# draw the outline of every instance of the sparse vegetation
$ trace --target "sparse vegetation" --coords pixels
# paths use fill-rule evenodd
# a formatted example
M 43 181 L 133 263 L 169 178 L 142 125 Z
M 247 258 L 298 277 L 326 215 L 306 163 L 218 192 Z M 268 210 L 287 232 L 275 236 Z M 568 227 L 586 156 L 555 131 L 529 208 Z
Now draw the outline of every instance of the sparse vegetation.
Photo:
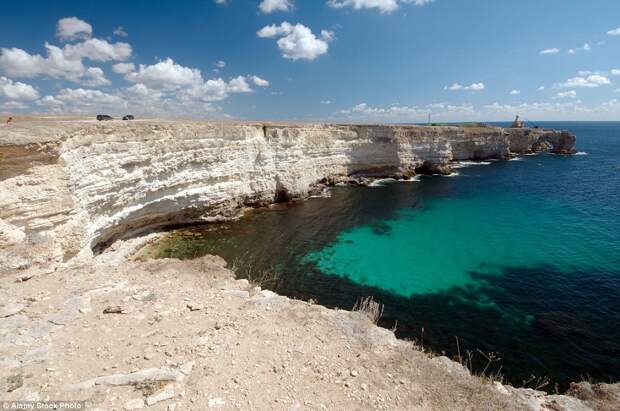
M 353 307 L 352 311 L 361 313 L 368 317 L 373 324 L 377 324 L 382 315 L 383 315 L 384 305 L 378 302 L 374 301 L 373 296 L 363 297 L 358 300 Z
M 144 381 L 133 383 L 134 390 L 141 392 L 144 397 L 148 397 L 154 394 L 163 388 L 167 385 L 167 381 L 159 381 L 148 380 Z

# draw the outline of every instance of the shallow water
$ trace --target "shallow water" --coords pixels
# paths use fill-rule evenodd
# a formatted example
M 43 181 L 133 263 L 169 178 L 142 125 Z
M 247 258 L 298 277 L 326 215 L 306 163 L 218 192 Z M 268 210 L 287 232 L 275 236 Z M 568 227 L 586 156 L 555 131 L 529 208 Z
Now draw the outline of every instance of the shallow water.
M 603 381 L 620 379 L 620 142 L 620 123 L 543 123 L 545 127 L 567 129 L 577 134 L 580 156 L 535 155 L 504 162 L 462 163 L 455 178 L 425 176 L 406 182 L 380 181 L 369 188 L 335 187 L 328 198 L 314 198 L 301 203 L 252 212 L 241 221 L 177 230 L 157 245 L 157 255 L 189 258 L 208 253 L 220 254 L 243 276 L 264 272 L 280 273 L 277 292 L 304 299 L 313 299 L 325 305 L 351 308 L 358 297 L 371 295 L 386 305 L 382 324 L 390 328 L 397 322 L 398 337 L 414 338 L 435 351 L 457 354 L 456 336 L 462 353 L 467 349 L 498 353 L 502 360 L 492 365 L 518 386 L 532 374 L 549 377 L 560 385 L 587 377 Z

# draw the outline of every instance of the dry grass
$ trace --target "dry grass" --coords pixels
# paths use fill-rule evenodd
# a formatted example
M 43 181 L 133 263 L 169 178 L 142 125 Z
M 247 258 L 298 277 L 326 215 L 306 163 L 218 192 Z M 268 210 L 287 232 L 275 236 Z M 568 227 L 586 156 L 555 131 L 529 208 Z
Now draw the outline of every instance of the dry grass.
M 370 297 L 363 297 L 358 300 L 353 307 L 352 311 L 361 313 L 369 319 L 373 324 L 377 324 L 382 315 L 383 315 L 384 305 L 375 301 L 371 295 Z
M 486 353 L 478 349 L 474 350 L 466 350 L 464 354 L 461 353 L 460 343 L 458 337 L 455 337 L 457 349 L 457 357 L 453 359 L 469 370 L 470 374 L 476 376 L 486 382 L 492 383 L 495 382 L 504 383 L 504 378 L 501 372 L 502 370 L 502 365 L 499 365 L 501 358 L 497 353 L 490 352 Z M 480 369 L 474 366 L 475 359 L 482 357 L 484 366 Z
M 268 289 L 276 292 L 281 282 L 281 274 L 272 270 L 254 270 L 251 264 L 244 264 L 240 258 L 234 260 L 230 266 L 230 270 L 234 272 L 237 278 L 246 278 L 253 287 L 260 287 L 264 289 Z

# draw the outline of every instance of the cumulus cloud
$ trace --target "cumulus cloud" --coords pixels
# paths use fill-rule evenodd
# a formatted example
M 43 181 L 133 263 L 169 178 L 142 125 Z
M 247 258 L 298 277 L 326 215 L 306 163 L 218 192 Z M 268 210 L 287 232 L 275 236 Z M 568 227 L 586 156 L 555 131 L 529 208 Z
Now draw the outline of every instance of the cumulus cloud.
M 269 86 L 270 82 L 266 80 L 259 77 L 255 75 L 249 77 L 251 78 L 251 79 L 254 84 L 259 87 L 265 87 Z
M 45 76 L 55 78 L 61 78 L 76 82 L 83 76 L 86 70 L 81 60 L 72 60 L 67 58 L 62 49 L 56 46 L 46 43 L 47 56 L 43 57 L 37 54 L 32 55 L 21 49 L 17 48 L 4 48 L 0 49 L 0 70 L 9 76 L 29 78 L 40 76 Z
M 474 107 L 469 104 L 458 105 L 446 103 L 435 103 L 422 106 L 411 106 L 396 104 L 385 107 L 378 107 L 372 106 L 366 103 L 361 103 L 352 107 L 334 112 L 334 118 L 341 118 L 354 119 L 358 121 L 388 120 L 393 121 L 402 120 L 413 121 L 427 118 L 429 112 L 432 112 L 435 118 L 447 118 L 450 116 L 471 116 L 474 112 Z
M 596 88 L 601 86 L 610 85 L 611 81 L 606 76 L 599 74 L 593 74 L 585 76 L 579 76 L 568 79 L 566 82 L 557 84 L 556 83 L 555 88 L 575 88 L 579 87 L 588 88 Z
M 572 98 L 576 98 L 577 96 L 577 92 L 574 90 L 569 90 L 569 91 L 557 93 L 554 99 Z
M 81 59 L 69 59 L 62 49 L 46 43 L 47 55 L 45 58 L 37 54 L 32 55 L 21 49 L 16 48 L 6 49 L 0 49 L 0 70 L 9 76 L 14 77 L 30 78 L 42 76 L 59 79 L 63 79 L 89 86 L 97 86 L 109 84 L 109 81 L 105 77 L 103 71 L 97 67 L 85 67 Z
M 110 84 L 99 67 L 85 67 L 83 60 L 88 59 L 95 61 L 120 61 L 125 60 L 131 56 L 133 50 L 129 44 L 120 42 L 114 43 L 95 38 L 89 38 L 75 43 L 67 44 L 62 48 L 45 42 L 46 55 L 31 54 L 21 48 L 0 48 L 0 71 L 10 77 L 26 78 L 43 77 L 66 80 L 88 86 L 97 86 Z M 89 24 L 75 18 L 71 17 L 59 20 L 57 27 L 58 37 L 75 40 L 79 38 L 90 37 L 93 29 Z
M 199 85 L 204 82 L 199 70 L 182 66 L 174 62 L 170 57 L 164 60 L 152 65 L 148 65 L 140 64 L 137 70 L 126 74 L 125 79 L 135 83 L 143 83 L 156 88 L 177 88 L 183 86 Z
M 612 75 L 615 76 L 620 76 L 620 69 L 612 69 L 611 72 Z
M 64 88 L 56 96 L 47 96 L 37 101 L 37 105 L 47 108 L 54 112 L 89 113 L 100 110 L 110 110 L 115 112 L 119 110 L 127 107 L 127 102 L 120 96 L 103 92 L 99 90 L 76 88 L 78 89 Z
M 332 104 L 332 101 L 330 100 L 323 100 L 319 103 L 323 104 L 328 105 Z
M 120 37 L 127 37 L 128 35 L 128 34 L 122 26 L 118 26 L 113 32 L 114 35 Z
M 567 53 L 573 55 L 580 51 L 589 51 L 591 50 L 591 46 L 587 43 L 585 43 L 582 47 L 578 48 L 570 49 L 566 52 L 569 52 Z
M 16 82 L 10 79 L 0 75 L 0 96 L 6 97 L 7 99 L 14 100 L 35 100 L 39 98 L 39 94 L 37 90 L 30 85 L 20 82 Z
M 452 85 L 444 87 L 444 90 L 455 91 L 481 91 L 485 90 L 486 87 L 484 83 L 480 82 L 476 83 L 472 83 L 472 84 L 468 86 L 464 86 L 458 83 L 453 83 Z
M 112 83 L 106 78 L 104 73 L 102 69 L 98 67 L 89 67 L 86 71 L 83 78 L 80 83 L 85 86 L 90 87 L 95 87 L 104 86 Z
M 295 61 L 301 59 L 313 60 L 323 54 L 327 53 L 329 47 L 328 43 L 334 39 L 334 33 L 330 31 L 322 30 L 320 38 L 315 35 L 310 29 L 302 24 L 297 24 L 293 25 L 285 21 L 279 25 L 275 25 L 265 26 L 257 32 L 258 37 L 263 38 L 272 38 L 279 37 L 277 44 L 282 53 L 282 57 Z
M 88 23 L 75 17 L 69 17 L 58 20 L 57 25 L 57 29 L 56 33 L 57 37 L 61 40 L 71 40 L 89 38 L 91 37 L 93 31 L 92 26 Z
M 293 5 L 292 1 L 288 0 L 262 0 L 258 7 L 261 12 L 265 14 L 269 14 L 277 11 L 281 11 L 285 12 L 289 11 L 293 9 Z
M 222 69 L 226 67 L 226 62 L 222 60 L 220 60 L 215 63 L 217 64 L 215 64 L 218 69 Z
M 334 8 L 340 8 L 351 7 L 356 10 L 363 9 L 377 9 L 382 13 L 390 13 L 398 9 L 401 4 L 412 4 L 418 6 L 422 6 L 432 2 L 435 0 L 328 0 L 328 6 Z
M 234 94 L 253 93 L 255 87 L 269 87 L 269 81 L 254 74 L 241 75 L 228 79 L 218 78 L 205 80 L 198 69 L 184 66 L 168 58 L 152 64 L 141 64 L 137 66 L 131 62 L 125 62 L 134 53 L 130 44 L 121 42 L 112 42 L 92 37 L 92 27 L 86 23 L 71 17 L 58 22 L 58 37 L 71 42 L 60 47 L 45 42 L 45 55 L 31 54 L 19 48 L 0 48 L 0 73 L 7 76 L 0 76 L 0 99 L 8 100 L 0 103 L 3 108 L 28 108 L 24 101 L 33 101 L 41 110 L 57 113 L 108 113 L 117 115 L 129 112 L 145 115 L 183 116 L 204 117 L 206 113 L 216 112 L 221 109 L 215 104 Z M 35 87 L 10 79 L 9 77 L 33 78 L 38 77 L 62 80 L 78 83 L 79 87 L 64 87 L 59 92 L 41 97 Z M 85 61 L 95 61 L 114 62 L 111 67 L 114 72 L 121 75 L 133 85 L 108 91 L 93 89 L 111 84 L 101 67 L 86 66 Z M 116 36 L 124 36 L 122 26 L 113 31 Z M 218 61 L 215 67 L 222 68 L 226 66 L 225 61 Z
M 22 102 L 18 101 L 5 101 L 7 102 L 0 103 L 0 109 L 7 110 L 20 110 L 27 109 L 28 105 Z
M 620 36 L 620 26 L 619 28 L 613 29 L 608 31 L 607 34 L 610 36 Z
M 182 99 L 188 101 L 197 101 L 208 102 L 221 101 L 227 98 L 230 94 L 241 93 L 249 93 L 254 91 L 250 86 L 247 78 L 243 76 L 239 76 L 232 79 L 228 82 L 221 78 L 214 79 L 210 79 L 202 83 L 181 91 L 179 94 Z
M 560 52 L 561 50 L 558 48 L 551 48 L 547 49 L 544 49 L 539 52 L 539 54 L 543 55 L 550 54 L 556 54 Z
M 125 60 L 131 56 L 132 52 L 131 46 L 127 43 L 122 42 L 110 43 L 108 41 L 94 38 L 79 43 L 66 45 L 63 49 L 64 55 L 69 59 L 80 59 L 87 58 L 96 61 L 120 61 Z
M 511 90 L 509 94 L 510 95 L 518 95 L 522 92 L 519 90 L 513 89 L 515 90 Z
M 134 63 L 117 63 L 113 65 L 112 64 L 112 69 L 115 73 L 122 74 L 126 74 L 131 72 L 135 70 L 135 66 Z

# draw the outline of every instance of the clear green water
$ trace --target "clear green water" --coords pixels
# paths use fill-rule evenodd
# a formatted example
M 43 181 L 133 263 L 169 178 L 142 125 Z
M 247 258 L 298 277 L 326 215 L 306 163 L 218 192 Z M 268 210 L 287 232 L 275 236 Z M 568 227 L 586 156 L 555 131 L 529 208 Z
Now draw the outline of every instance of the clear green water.
M 619 380 L 620 368 L 620 123 L 551 123 L 544 126 L 572 130 L 578 137 L 578 149 L 588 154 L 573 156 L 524 156 L 521 160 L 477 165 L 459 169 L 458 177 L 422 176 L 418 182 L 387 183 L 371 188 L 336 187 L 330 197 L 255 212 L 237 222 L 191 228 L 175 232 L 158 245 L 158 255 L 187 258 L 208 253 L 217 253 L 236 266 L 239 275 L 246 276 L 259 271 L 273 271 L 282 275 L 276 291 L 298 298 L 312 298 L 325 305 L 351 308 L 358 297 L 371 295 L 385 304 L 384 327 L 398 323 L 397 333 L 400 337 L 422 339 L 426 347 L 452 355 L 456 352 L 455 336 L 461 340 L 461 350 L 476 349 L 500 353 L 502 369 L 508 380 L 518 385 L 532 374 L 549 377 L 560 385 L 589 376 L 596 380 Z

